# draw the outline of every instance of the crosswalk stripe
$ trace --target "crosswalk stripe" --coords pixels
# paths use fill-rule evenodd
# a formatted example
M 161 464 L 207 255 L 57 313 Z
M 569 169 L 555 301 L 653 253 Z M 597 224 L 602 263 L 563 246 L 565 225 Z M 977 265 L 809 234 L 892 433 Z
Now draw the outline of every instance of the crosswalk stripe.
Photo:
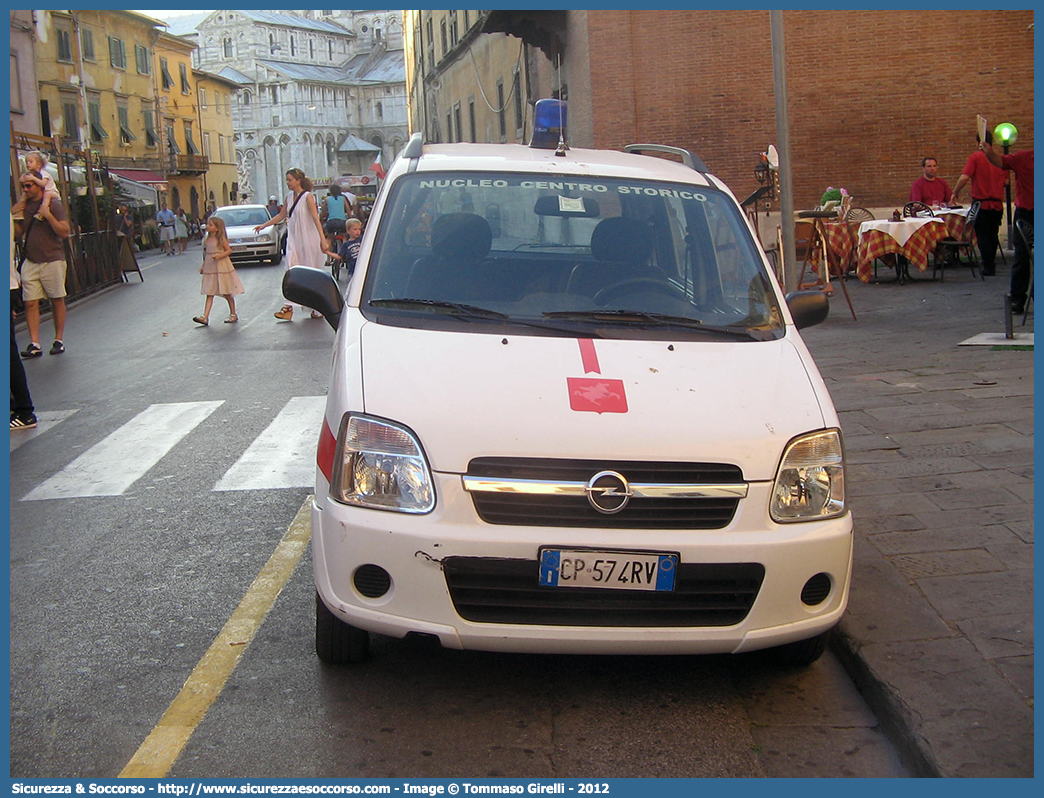
M 37 411 L 38 426 L 34 429 L 25 431 L 16 431 L 10 435 L 10 451 L 14 451 L 22 445 L 52 428 L 75 413 L 76 409 L 61 411 Z
M 308 396 L 291 398 L 273 421 L 254 441 L 246 451 L 215 485 L 213 491 L 225 491 L 310 487 L 314 485 L 315 473 L 315 455 L 326 402 L 326 396 Z
M 94 496 L 109 496 L 120 495 L 157 463 L 167 452 L 224 402 L 215 401 L 161 404 L 152 405 L 78 457 L 68 466 L 42 483 L 22 499 L 27 501 Z

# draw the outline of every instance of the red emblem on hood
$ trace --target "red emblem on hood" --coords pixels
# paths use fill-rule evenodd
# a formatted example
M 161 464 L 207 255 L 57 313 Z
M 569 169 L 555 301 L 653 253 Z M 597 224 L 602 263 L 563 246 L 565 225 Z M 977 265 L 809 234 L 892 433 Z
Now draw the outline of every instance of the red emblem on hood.
M 615 413 L 627 413 L 628 409 L 623 380 L 602 378 L 571 378 L 567 379 L 571 409 L 578 412 Z M 601 374 L 593 339 L 580 339 L 579 343 L 583 367 L 586 373 Z

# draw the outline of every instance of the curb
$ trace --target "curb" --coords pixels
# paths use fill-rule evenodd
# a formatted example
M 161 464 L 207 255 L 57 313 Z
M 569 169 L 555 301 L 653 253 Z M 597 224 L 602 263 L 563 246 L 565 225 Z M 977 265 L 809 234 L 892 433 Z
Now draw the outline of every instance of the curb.
M 880 723 L 883 732 L 893 745 L 912 777 L 923 778 L 939 778 L 944 777 L 923 739 L 915 732 L 909 716 L 908 708 L 897 691 L 875 675 L 870 664 L 860 656 L 858 642 L 846 629 L 843 619 L 830 636 L 830 648 Z

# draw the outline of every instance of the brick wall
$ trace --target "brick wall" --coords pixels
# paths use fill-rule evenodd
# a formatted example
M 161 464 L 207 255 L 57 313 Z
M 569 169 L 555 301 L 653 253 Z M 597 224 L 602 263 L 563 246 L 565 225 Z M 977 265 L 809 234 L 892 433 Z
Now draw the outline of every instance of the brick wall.
M 828 185 L 845 186 L 861 206 L 900 206 L 920 172 L 919 159 L 929 154 L 939 159 L 939 174 L 953 186 L 974 144 L 976 112 L 991 122 L 1012 121 L 1020 128 L 1016 149 L 1033 147 L 1033 11 L 789 11 L 784 14 L 788 94 L 796 207 L 814 206 Z M 671 144 L 694 149 L 740 198 L 757 186 L 751 171 L 758 153 L 776 141 L 769 11 L 587 11 L 584 43 L 570 30 L 568 78 L 574 146 L 618 147 L 637 141 Z M 577 124 L 577 98 L 585 92 L 589 97 L 590 125 Z

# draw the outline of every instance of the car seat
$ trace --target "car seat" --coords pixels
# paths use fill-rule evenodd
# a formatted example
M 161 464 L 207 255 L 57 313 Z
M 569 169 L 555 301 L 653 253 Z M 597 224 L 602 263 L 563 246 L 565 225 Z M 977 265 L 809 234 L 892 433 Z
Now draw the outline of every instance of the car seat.
M 422 256 L 413 263 L 404 294 L 407 298 L 443 301 L 467 301 L 473 299 L 477 287 L 476 278 L 479 266 L 489 253 L 492 245 L 492 232 L 489 224 L 483 217 L 470 213 L 451 213 L 439 217 L 433 224 L 430 237 L 431 254 Z

